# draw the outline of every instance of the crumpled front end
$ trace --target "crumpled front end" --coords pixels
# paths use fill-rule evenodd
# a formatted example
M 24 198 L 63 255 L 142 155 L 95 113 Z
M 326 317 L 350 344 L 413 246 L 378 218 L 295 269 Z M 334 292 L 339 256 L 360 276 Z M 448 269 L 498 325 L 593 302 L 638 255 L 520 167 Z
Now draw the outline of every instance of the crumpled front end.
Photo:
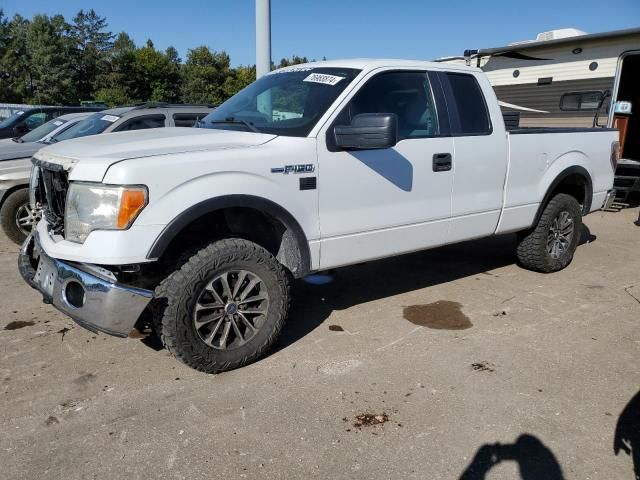
M 70 317 L 78 324 L 92 331 L 97 331 L 120 337 L 127 337 L 154 295 L 152 291 L 120 284 L 110 271 L 94 265 L 60 261 L 49 257 L 42 248 L 37 233 L 28 237 L 21 250 L 18 262 L 20 272 L 25 281 L 43 295 L 43 302 L 51 304 L 57 309 Z

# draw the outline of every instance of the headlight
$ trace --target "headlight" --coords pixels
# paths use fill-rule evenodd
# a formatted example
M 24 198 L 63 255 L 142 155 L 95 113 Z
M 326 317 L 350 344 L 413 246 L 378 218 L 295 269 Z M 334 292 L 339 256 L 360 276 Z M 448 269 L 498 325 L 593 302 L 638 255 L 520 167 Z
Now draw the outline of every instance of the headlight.
M 120 230 L 129 228 L 135 219 L 146 205 L 148 200 L 147 188 L 143 186 L 105 186 L 100 184 L 80 183 L 71 183 L 67 195 L 65 210 L 65 239 L 80 243 L 84 242 L 89 234 L 95 230 Z

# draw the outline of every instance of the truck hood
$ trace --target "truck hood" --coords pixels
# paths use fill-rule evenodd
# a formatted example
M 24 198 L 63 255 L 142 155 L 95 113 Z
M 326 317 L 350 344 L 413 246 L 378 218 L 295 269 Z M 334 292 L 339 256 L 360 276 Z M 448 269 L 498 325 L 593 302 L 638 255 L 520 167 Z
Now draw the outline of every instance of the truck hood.
M 0 143 L 0 162 L 17 159 L 28 158 L 34 155 L 37 151 L 45 146 L 44 144 L 36 142 L 30 142 L 20 143 L 14 142 L 9 138 L 8 141 Z M 0 163 L 0 168 L 2 167 L 2 163 Z
M 72 173 L 69 178 L 87 181 L 101 181 L 109 167 L 118 162 L 131 159 L 191 152 L 254 147 L 265 143 L 276 137 L 275 135 L 224 130 L 174 127 L 104 134 L 69 140 L 43 148 L 34 157 L 39 160 L 60 165 Z

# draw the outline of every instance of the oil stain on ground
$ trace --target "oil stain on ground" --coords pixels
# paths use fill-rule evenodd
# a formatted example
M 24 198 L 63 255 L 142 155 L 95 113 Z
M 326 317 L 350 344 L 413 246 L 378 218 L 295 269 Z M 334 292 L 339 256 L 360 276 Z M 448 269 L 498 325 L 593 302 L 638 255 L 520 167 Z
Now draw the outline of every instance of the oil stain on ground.
M 4 329 L 7 330 L 15 330 L 29 326 L 31 326 L 35 325 L 35 323 L 31 321 L 13 321 L 6 325 Z
M 456 330 L 460 330 L 467 329 L 473 326 L 469 318 L 461 311 L 461 305 L 457 302 L 440 300 L 429 304 L 408 306 L 403 309 L 403 317 L 410 322 L 417 325 L 435 329 Z

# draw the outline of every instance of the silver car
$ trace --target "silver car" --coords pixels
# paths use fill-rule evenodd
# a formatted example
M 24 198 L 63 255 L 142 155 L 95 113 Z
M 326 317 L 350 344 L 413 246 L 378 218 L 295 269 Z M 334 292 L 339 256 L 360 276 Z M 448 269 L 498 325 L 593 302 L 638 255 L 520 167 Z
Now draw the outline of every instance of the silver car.
M 39 219 L 38 213 L 29 206 L 28 187 L 31 168 L 30 159 L 39 149 L 49 144 L 74 138 L 106 133 L 165 127 L 192 127 L 215 107 L 208 105 L 177 105 L 152 103 L 142 105 L 121 107 L 105 110 L 95 113 L 72 114 L 84 116 L 78 121 L 68 120 L 39 141 L 21 142 L 28 135 L 34 134 L 38 129 L 33 131 L 17 140 L 0 141 L 0 225 L 7 236 L 17 244 L 21 244 Z M 38 128 L 44 127 L 56 121 L 62 121 L 62 116 Z

